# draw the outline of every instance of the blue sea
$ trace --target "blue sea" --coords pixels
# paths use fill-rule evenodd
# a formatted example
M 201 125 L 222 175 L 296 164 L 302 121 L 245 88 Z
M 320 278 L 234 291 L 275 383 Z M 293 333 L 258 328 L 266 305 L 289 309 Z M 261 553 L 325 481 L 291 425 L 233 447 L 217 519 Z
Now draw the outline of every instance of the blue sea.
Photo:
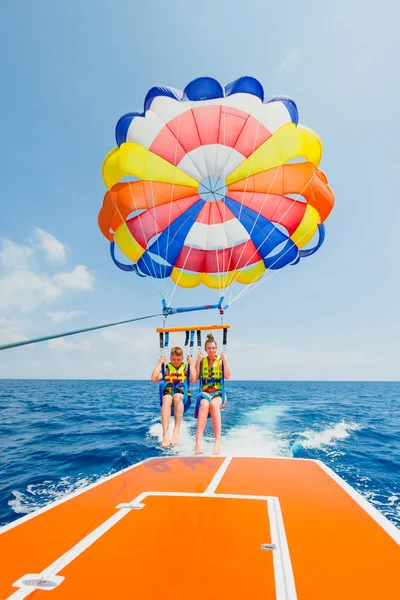
M 192 411 L 184 421 L 180 445 L 174 449 L 162 450 L 157 386 L 146 381 L 0 380 L 0 526 L 103 477 L 151 456 L 193 454 L 195 423 Z M 319 459 L 323 461 L 366 498 L 394 524 L 400 527 L 400 383 L 381 382 L 229 382 L 229 401 L 223 412 L 223 454 L 247 456 L 280 456 Z M 208 423 L 203 451 L 210 454 L 212 447 L 212 432 Z

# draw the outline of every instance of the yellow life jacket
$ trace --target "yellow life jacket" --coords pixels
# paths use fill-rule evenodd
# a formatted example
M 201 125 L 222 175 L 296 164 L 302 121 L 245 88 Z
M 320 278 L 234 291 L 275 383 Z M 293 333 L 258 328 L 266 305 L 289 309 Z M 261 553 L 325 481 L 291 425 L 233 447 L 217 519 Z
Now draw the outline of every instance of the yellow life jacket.
M 169 372 L 165 374 L 165 381 L 173 383 L 183 383 L 186 377 L 185 375 L 186 367 L 187 369 L 186 363 L 183 362 L 179 368 L 175 368 L 172 363 L 168 363 L 166 366 Z
M 216 357 L 211 367 L 209 367 L 208 357 L 204 357 L 202 361 L 201 368 L 201 372 L 203 389 L 207 387 L 213 387 L 217 390 L 222 390 L 222 370 L 221 366 L 220 357 Z

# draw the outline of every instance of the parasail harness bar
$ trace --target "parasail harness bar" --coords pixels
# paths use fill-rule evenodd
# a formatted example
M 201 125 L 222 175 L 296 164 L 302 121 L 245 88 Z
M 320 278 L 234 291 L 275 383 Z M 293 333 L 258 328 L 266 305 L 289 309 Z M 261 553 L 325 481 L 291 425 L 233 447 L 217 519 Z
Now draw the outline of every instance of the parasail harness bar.
M 161 352 L 169 346 L 169 333 L 185 332 L 185 340 L 184 347 L 193 350 L 195 339 L 195 333 L 197 342 L 198 352 L 201 352 L 202 342 L 202 331 L 223 330 L 223 340 L 222 344 L 224 352 L 227 344 L 229 324 L 222 325 L 205 325 L 186 327 L 156 328 L 156 331 L 159 335 Z
M 177 314 L 187 312 L 191 312 L 203 310 L 215 309 L 219 309 L 221 315 L 227 309 L 229 305 L 223 305 L 224 297 L 222 296 L 219 300 L 217 304 L 212 304 L 195 306 L 191 307 L 181 307 L 175 308 L 167 306 L 167 303 L 165 299 L 162 299 L 162 304 L 163 316 L 166 317 L 173 314 Z

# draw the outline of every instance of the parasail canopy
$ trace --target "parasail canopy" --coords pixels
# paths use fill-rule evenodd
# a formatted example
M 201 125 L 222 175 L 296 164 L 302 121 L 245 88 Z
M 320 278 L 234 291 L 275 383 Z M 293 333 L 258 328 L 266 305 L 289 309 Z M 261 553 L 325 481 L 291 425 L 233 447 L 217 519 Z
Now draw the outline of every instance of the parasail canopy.
M 176 285 L 189 288 L 203 284 L 223 291 L 234 282 L 250 284 L 260 279 L 267 269 L 280 269 L 314 253 L 322 244 L 324 237 L 324 223 L 334 205 L 334 197 L 324 173 L 318 168 L 322 155 L 322 144 L 316 133 L 298 123 L 298 112 L 294 100 L 281 96 L 265 98 L 262 84 L 252 77 L 242 77 L 224 87 L 213 78 L 203 77 L 191 81 L 183 91 L 165 87 L 154 87 L 146 95 L 143 112 L 128 113 L 119 120 L 116 127 L 117 146 L 108 153 L 103 164 L 103 177 L 107 190 L 99 216 L 99 227 L 111 244 L 111 254 L 116 265 L 123 270 L 135 271 L 137 275 L 159 279 L 172 278 Z M 126 259 L 118 259 L 115 254 L 115 243 Z

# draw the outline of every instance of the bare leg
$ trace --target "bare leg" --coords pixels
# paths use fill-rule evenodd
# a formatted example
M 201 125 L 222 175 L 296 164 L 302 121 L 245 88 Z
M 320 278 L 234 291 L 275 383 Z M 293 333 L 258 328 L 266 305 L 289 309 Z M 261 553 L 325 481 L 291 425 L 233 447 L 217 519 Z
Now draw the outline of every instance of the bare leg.
M 174 428 L 173 435 L 171 441 L 171 445 L 175 445 L 178 444 L 184 408 L 183 399 L 183 394 L 179 393 L 176 393 L 173 398 L 174 404 Z
M 202 454 L 201 443 L 202 438 L 207 421 L 209 410 L 209 402 L 203 398 L 200 403 L 199 412 L 197 422 L 196 437 L 196 441 L 195 454 Z
M 169 436 L 169 426 L 171 414 L 172 396 L 169 394 L 163 396 L 163 401 L 161 410 L 162 432 L 162 447 L 165 448 L 170 445 Z
M 220 409 L 222 404 L 222 400 L 221 396 L 217 396 L 211 400 L 210 405 L 210 410 L 215 439 L 214 447 L 212 453 L 217 456 L 220 452 L 221 434 L 221 413 Z

